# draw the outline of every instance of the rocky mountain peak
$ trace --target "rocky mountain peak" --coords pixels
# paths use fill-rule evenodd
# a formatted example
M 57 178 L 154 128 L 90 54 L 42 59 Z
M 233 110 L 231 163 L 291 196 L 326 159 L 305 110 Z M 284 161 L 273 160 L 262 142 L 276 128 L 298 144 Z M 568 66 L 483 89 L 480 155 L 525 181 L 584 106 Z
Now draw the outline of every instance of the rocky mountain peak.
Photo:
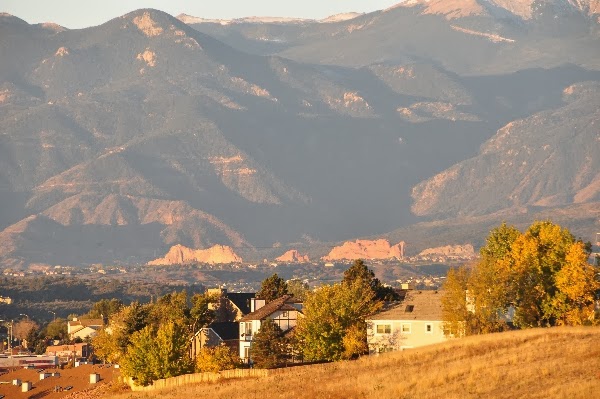
M 558 16 L 562 14 L 571 14 L 575 12 L 590 16 L 600 13 L 600 0 L 406 0 L 388 9 L 389 10 L 399 7 L 423 7 L 422 14 L 442 15 L 449 20 L 475 16 L 488 16 L 504 18 L 512 15 L 524 20 L 535 18 L 542 14 L 551 12 Z

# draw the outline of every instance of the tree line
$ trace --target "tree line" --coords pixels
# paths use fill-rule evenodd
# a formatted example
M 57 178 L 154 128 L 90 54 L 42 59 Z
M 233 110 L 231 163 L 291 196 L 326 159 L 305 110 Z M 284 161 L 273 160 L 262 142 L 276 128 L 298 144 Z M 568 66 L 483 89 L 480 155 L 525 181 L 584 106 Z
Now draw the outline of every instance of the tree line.
M 502 331 L 511 328 L 524 328 L 566 325 L 589 325 L 598 324 L 600 320 L 596 307 L 600 287 L 599 278 L 599 268 L 588 262 L 592 248 L 591 244 L 575 238 L 568 229 L 547 221 L 534 222 L 525 232 L 504 224 L 492 230 L 480 252 L 480 259 L 472 268 L 464 267 L 451 270 L 448 274 L 442 304 L 445 325 L 449 332 L 459 336 Z
M 224 297 L 198 293 L 189 299 L 185 292 L 164 295 L 154 303 L 142 304 L 136 302 L 112 312 L 104 309 L 102 314 L 108 315 L 107 327 L 98 333 L 92 341 L 96 356 L 108 362 L 119 363 L 123 374 L 132 378 L 138 385 L 148 385 L 154 380 L 192 372 L 216 371 L 242 366 L 237 353 L 224 346 L 213 348 L 203 347 L 195 359 L 191 359 L 188 352 L 190 339 L 196 331 L 209 325 L 214 321 L 233 321 L 235 316 Z M 396 291 L 383 285 L 367 267 L 362 260 L 357 260 L 344 274 L 344 278 L 340 283 L 310 291 L 307 285 L 297 280 L 287 282 L 275 274 L 264 280 L 255 297 L 269 302 L 284 295 L 293 295 L 303 301 L 303 317 L 292 334 L 285 334 L 272 320 L 266 319 L 253 338 L 251 356 L 254 367 L 269 368 L 281 366 L 293 357 L 311 361 L 349 359 L 367 352 L 365 317 L 381 308 L 384 300 L 398 299 Z M 100 310 L 93 309 L 91 313 L 96 316 Z

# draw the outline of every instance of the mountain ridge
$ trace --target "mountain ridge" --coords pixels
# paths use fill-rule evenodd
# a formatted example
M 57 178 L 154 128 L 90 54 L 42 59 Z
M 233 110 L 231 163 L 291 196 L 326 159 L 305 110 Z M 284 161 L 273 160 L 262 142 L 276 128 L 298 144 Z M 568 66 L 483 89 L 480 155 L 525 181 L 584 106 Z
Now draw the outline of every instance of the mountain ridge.
M 517 201 L 512 209 L 501 205 L 507 197 L 471 182 L 472 191 L 492 197 L 487 208 L 458 189 L 433 190 L 435 200 L 427 204 L 418 188 L 413 201 L 411 190 L 468 161 L 482 170 L 474 174 L 482 180 L 491 163 L 473 161 L 504 125 L 525 123 L 522 140 L 503 144 L 506 152 L 540 134 L 540 125 L 567 143 L 577 118 L 584 114 L 590 124 L 599 118 L 590 108 L 598 90 L 600 56 L 587 50 L 596 33 L 588 25 L 584 36 L 558 38 L 495 21 L 490 27 L 517 41 L 500 43 L 452 28 L 456 24 L 436 15 L 418 15 L 411 9 L 377 12 L 310 28 L 260 23 L 261 29 L 295 37 L 295 45 L 273 55 L 242 51 L 159 10 L 141 9 L 94 27 L 76 31 L 47 29 L 10 17 L 0 17 L 0 53 L 13 55 L 0 58 L 0 264 L 23 267 L 33 264 L 147 263 L 176 244 L 201 249 L 223 244 L 240 250 L 245 260 L 264 259 L 263 253 L 314 245 L 310 259 L 326 255 L 321 248 L 360 237 L 406 241 L 409 250 L 469 242 L 461 232 L 456 238 L 435 233 L 440 245 L 416 245 L 426 224 L 409 231 L 404 226 L 437 218 L 460 221 L 481 217 L 480 227 L 510 212 L 571 209 L 598 201 L 592 172 L 595 166 L 593 129 L 586 128 L 587 139 L 569 146 L 554 145 L 557 162 L 544 173 L 530 173 L 519 190 L 535 200 Z M 480 70 L 489 64 L 488 54 L 517 60 L 506 72 L 475 75 L 443 65 L 438 57 L 454 50 L 433 51 L 446 44 L 429 42 L 432 52 L 419 54 L 406 43 L 395 46 L 405 29 L 437 32 L 453 40 L 473 56 L 469 61 Z M 565 201 L 541 181 L 576 181 L 579 175 L 582 183 Z M 349 59 L 366 44 L 370 48 L 356 66 L 326 63 L 337 52 Z M 319 62 L 304 62 L 297 51 L 303 46 L 323 46 L 325 51 L 313 54 Z M 490 19 L 463 19 L 458 26 L 478 33 Z M 555 68 L 551 51 L 561 48 L 574 62 Z M 529 68 L 530 60 L 512 56 L 534 49 L 531 62 L 549 66 Z M 567 162 L 577 151 L 589 154 L 590 162 Z M 256 33 L 257 24 L 232 24 L 241 32 Z M 524 37 L 532 42 L 544 38 L 537 47 L 517 49 Z M 543 50 L 544 39 L 560 44 Z M 590 221 L 580 221 L 587 233 Z M 584 51 L 591 63 L 581 62 Z M 384 33 L 387 43 L 379 48 Z M 464 199 L 464 206 L 451 197 Z

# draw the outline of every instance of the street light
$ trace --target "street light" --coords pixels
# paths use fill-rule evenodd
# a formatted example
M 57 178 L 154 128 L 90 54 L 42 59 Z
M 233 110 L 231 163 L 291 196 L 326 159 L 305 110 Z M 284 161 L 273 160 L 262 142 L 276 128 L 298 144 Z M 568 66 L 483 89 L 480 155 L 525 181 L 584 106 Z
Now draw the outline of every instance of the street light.
M 18 314 L 21 316 L 25 316 L 29 322 L 29 316 L 26 314 Z
M 54 316 L 53 322 L 54 321 L 56 320 L 56 313 L 53 311 L 49 311 L 50 314 L 51 312 Z

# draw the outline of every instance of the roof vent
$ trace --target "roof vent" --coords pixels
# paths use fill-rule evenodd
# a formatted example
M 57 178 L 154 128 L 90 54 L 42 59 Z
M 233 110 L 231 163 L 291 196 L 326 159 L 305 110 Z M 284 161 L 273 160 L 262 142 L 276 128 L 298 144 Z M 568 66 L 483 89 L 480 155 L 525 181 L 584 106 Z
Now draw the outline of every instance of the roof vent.
M 414 308 L 414 305 L 406 305 L 405 312 L 408 313 L 413 312 Z

